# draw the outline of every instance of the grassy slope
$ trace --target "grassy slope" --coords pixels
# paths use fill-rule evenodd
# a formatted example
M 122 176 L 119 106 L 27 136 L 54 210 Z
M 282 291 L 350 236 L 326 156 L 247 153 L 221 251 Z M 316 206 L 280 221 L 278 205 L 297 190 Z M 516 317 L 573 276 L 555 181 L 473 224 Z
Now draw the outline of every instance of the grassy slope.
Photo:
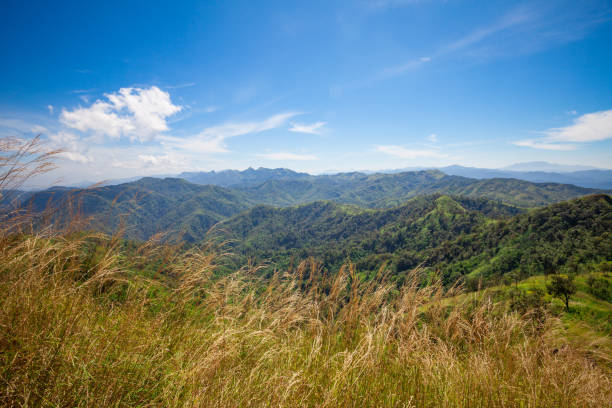
M 589 289 L 587 282 L 589 275 L 607 280 L 608 286 L 612 290 L 612 277 L 609 273 L 592 272 L 588 274 L 582 274 L 575 277 L 577 292 L 570 298 L 570 311 L 566 312 L 564 302 L 547 293 L 546 285 L 549 280 L 545 275 L 538 275 L 507 285 L 494 286 L 483 290 L 458 295 L 445 300 L 446 304 L 461 304 L 473 299 L 481 299 L 492 296 L 496 299 L 510 299 L 512 291 L 517 288 L 527 293 L 532 293 L 536 290 L 542 291 L 549 313 L 560 318 L 560 323 L 556 328 L 556 336 L 573 344 L 612 369 L 612 299 L 610 295 L 604 298 L 594 296 Z
M 444 306 L 440 285 L 419 289 L 411 278 L 400 289 L 381 278 L 375 285 L 355 279 L 355 272 L 349 265 L 330 277 L 321 276 L 317 264 L 304 264 L 290 276 L 279 274 L 270 281 L 261 282 L 253 271 L 237 272 L 225 277 L 213 278 L 215 256 L 208 251 L 177 254 L 149 246 L 122 253 L 114 240 L 98 239 L 94 257 L 87 256 L 90 239 L 60 236 L 49 238 L 25 236 L 0 239 L 0 370 L 0 400 L 3 406 L 162 406 L 261 407 L 329 406 L 416 407 L 529 406 L 546 407 L 607 406 L 612 398 L 610 371 L 570 341 L 560 348 L 555 319 L 536 325 L 489 302 Z M 172 286 L 166 287 L 155 281 L 143 280 L 139 272 L 142 262 L 158 265 L 165 276 L 172 276 Z M 308 278 L 309 285 L 303 291 L 297 277 Z

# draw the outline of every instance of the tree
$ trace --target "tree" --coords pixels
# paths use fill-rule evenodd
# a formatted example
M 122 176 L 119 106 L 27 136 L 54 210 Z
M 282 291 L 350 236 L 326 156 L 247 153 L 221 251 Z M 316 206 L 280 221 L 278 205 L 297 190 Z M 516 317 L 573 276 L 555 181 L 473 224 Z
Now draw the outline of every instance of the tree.
M 568 312 L 570 311 L 569 306 L 569 300 L 571 296 L 575 293 L 577 289 L 572 277 L 557 274 L 552 276 L 551 283 L 547 285 L 548 293 L 557 298 L 561 299 L 565 302 L 566 308 Z
M 610 285 L 606 279 L 602 277 L 597 277 L 592 274 L 587 278 L 586 282 L 589 287 L 589 292 L 595 296 L 603 300 L 609 300 L 610 296 Z

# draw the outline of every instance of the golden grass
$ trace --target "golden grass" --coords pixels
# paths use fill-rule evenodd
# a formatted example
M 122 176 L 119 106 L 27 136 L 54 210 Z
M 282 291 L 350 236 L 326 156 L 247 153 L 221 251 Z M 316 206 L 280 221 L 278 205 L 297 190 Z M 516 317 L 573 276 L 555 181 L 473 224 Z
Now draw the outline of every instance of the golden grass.
M 437 284 L 422 288 L 416 284 L 418 271 L 399 289 L 386 281 L 383 273 L 371 283 L 358 280 L 353 265 L 347 265 L 331 277 L 324 276 L 315 261 L 304 262 L 297 270 L 277 274 L 265 281 L 252 267 L 218 278 L 214 272 L 219 253 L 212 247 L 180 253 L 149 243 L 126 259 L 116 238 L 96 237 L 97 255 L 93 263 L 89 254 L 92 238 L 81 236 L 2 235 L 0 247 L 0 406 L 47 406 L 294 407 L 298 406 L 451 407 L 606 407 L 612 400 L 611 374 L 569 344 L 560 346 L 554 330 L 558 322 L 550 317 L 543 325 L 504 311 L 489 301 L 448 306 L 442 301 L 445 291 Z M 176 284 L 169 286 L 134 273 L 134 265 L 155 261 Z

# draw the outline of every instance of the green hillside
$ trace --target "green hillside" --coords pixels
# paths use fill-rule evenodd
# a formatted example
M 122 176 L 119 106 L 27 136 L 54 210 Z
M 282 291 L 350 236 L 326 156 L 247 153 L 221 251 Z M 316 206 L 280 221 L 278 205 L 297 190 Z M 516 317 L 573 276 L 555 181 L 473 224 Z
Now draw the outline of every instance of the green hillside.
M 482 226 L 470 234 L 465 234 L 431 251 L 431 262 L 439 266 L 443 271 L 447 280 L 452 281 L 462 275 L 467 275 L 473 283 L 481 278 L 488 280 L 498 281 L 509 272 L 514 272 L 519 276 L 528 276 L 541 273 L 553 273 L 557 272 L 574 273 L 586 271 L 594 264 L 612 259 L 612 199 L 607 195 L 595 195 L 532 210 L 507 221 L 502 220 Z
M 383 262 L 391 262 L 393 269 L 398 276 L 422 264 L 432 270 L 441 270 L 445 283 L 453 283 L 462 278 L 476 284 L 480 277 L 490 284 L 497 282 L 507 273 L 517 272 L 524 276 L 545 272 L 573 270 L 591 264 L 612 259 L 612 200 L 607 195 L 595 195 L 534 210 L 521 214 L 519 209 L 483 199 L 477 200 L 466 198 L 435 195 L 416 198 L 401 206 L 383 210 L 366 210 L 329 202 L 319 202 L 283 209 L 257 207 L 220 224 L 220 228 L 235 242 L 234 249 L 240 254 L 263 261 L 270 260 L 283 267 L 311 256 L 322 260 L 327 268 L 333 269 L 349 259 L 355 262 L 361 271 L 376 271 Z

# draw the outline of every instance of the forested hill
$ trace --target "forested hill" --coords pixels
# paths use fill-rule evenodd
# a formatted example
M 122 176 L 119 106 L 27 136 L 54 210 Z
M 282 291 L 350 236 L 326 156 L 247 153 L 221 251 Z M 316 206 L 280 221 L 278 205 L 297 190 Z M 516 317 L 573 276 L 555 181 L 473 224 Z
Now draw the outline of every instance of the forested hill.
M 480 226 L 471 233 L 462 235 L 431 250 L 428 255 L 429 263 L 437 265 L 443 271 L 447 280 L 452 281 L 462 275 L 469 274 L 467 281 L 474 283 L 480 279 L 497 281 L 511 271 L 517 279 L 536 274 L 561 272 L 572 274 L 591 270 L 594 264 L 612 260 L 612 198 L 608 195 L 599 194 L 585 197 L 532 210 L 506 221 L 502 220 Z
M 220 229 L 229 233 L 228 238 L 232 239 L 238 252 L 258 259 L 286 263 L 292 258 L 303 259 L 309 256 L 321 259 L 332 269 L 345 261 L 347 257 L 362 262 L 372 261 L 366 268 L 377 268 L 381 260 L 402 257 L 402 250 L 409 249 L 417 253 L 468 232 L 492 219 L 508 218 L 525 210 L 484 199 L 432 195 L 413 198 L 401 206 L 389 209 L 373 210 L 330 202 L 318 202 L 287 208 L 278 208 L 259 206 L 219 224 Z M 405 268 L 411 268 L 423 259 L 416 259 Z
M 55 215 L 56 222 L 60 222 L 64 219 L 72 219 L 75 213 L 90 218 L 90 228 L 107 232 L 113 232 L 123 225 L 129 238 L 146 239 L 159 232 L 164 232 L 175 238 L 181 238 L 191 242 L 202 240 L 209 228 L 218 222 L 254 206 L 241 192 L 210 185 L 204 186 L 187 182 L 181 179 L 171 179 L 144 178 L 139 181 L 117 185 L 88 189 L 50 189 L 33 195 L 24 205 L 31 206 L 36 211 L 41 211 L 47 208 L 57 208 Z
M 589 264 L 612 259 L 612 201 L 608 195 L 594 195 L 518 214 L 518 209 L 482 199 L 477 200 L 466 198 L 435 195 L 416 198 L 399 207 L 383 210 L 365 210 L 329 202 L 317 202 L 296 207 L 281 209 L 258 207 L 224 222 L 220 226 L 235 241 L 235 252 L 263 261 L 269 260 L 283 267 L 311 256 L 322 260 L 327 268 L 333 270 L 348 259 L 357 262 L 359 271 L 374 271 L 384 262 L 391 262 L 397 277 L 423 263 L 432 270 L 440 270 L 448 284 L 466 275 L 474 281 L 482 277 L 489 282 L 498 281 L 502 276 L 512 272 L 527 275 L 545 272 L 542 268 L 554 270 L 583 267 Z

